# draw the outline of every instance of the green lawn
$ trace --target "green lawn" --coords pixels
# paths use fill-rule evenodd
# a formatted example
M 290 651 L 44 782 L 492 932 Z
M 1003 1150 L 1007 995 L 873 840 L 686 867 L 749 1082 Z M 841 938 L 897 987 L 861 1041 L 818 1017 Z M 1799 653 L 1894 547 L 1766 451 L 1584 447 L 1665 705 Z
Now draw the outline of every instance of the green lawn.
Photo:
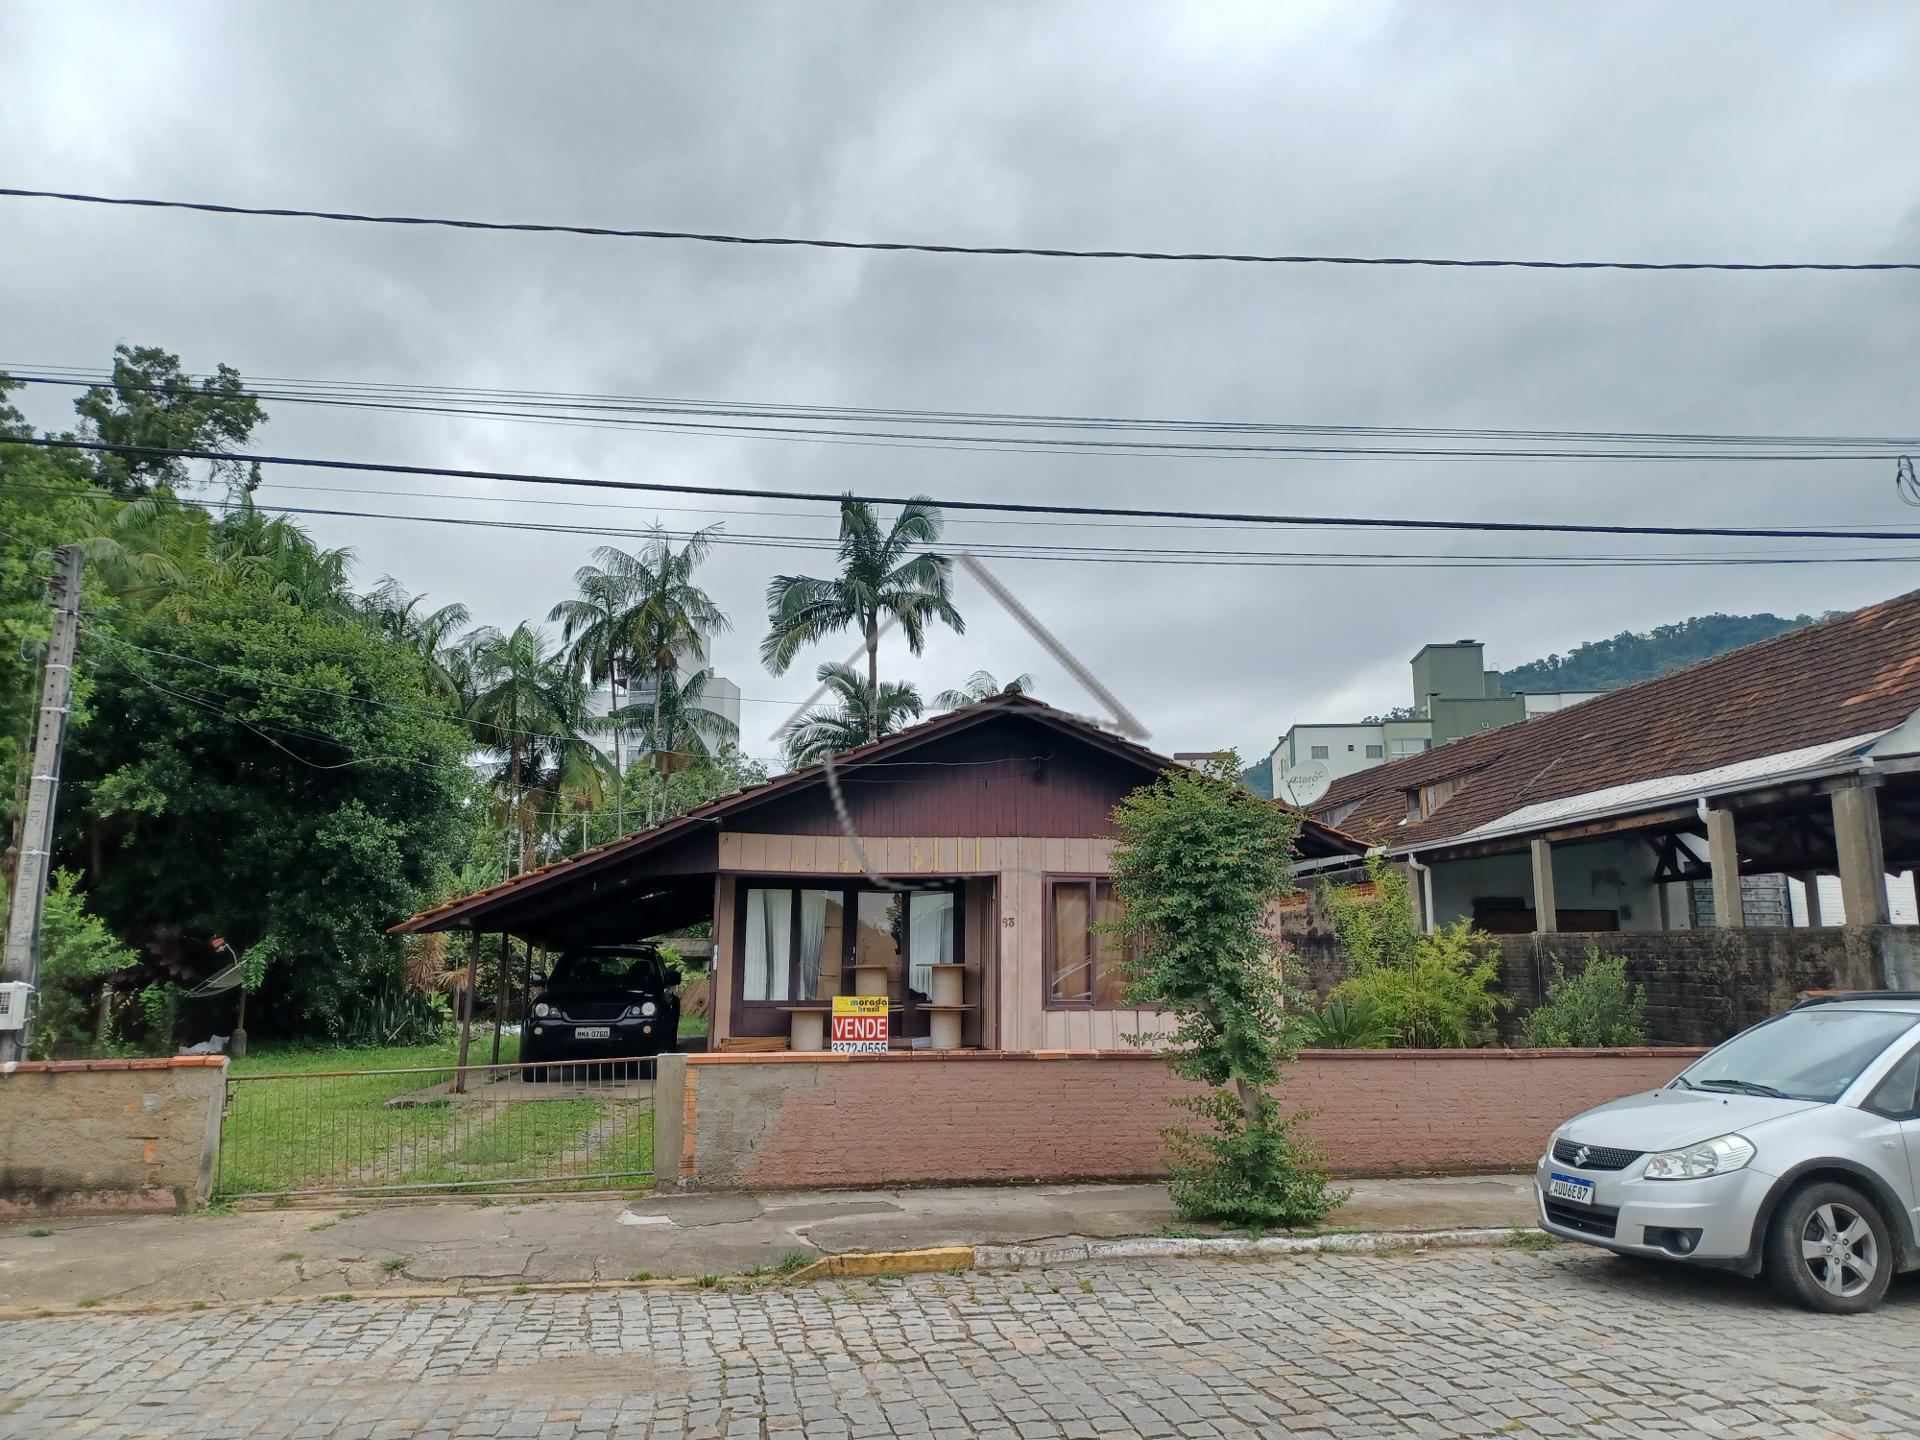
M 578 1188 L 646 1181 L 567 1182 L 565 1175 L 646 1170 L 651 1164 L 652 1115 L 645 1107 L 594 1098 L 529 1099 L 503 1104 L 486 1102 L 485 1072 L 471 1081 L 482 1104 L 437 1100 L 393 1107 L 389 1101 L 454 1079 L 458 1039 L 430 1045 L 366 1049 L 268 1044 L 233 1062 L 217 1189 L 227 1195 L 323 1189 L 368 1189 L 405 1184 L 462 1184 L 479 1189 L 530 1176 L 559 1176 L 538 1188 Z M 474 1034 L 468 1064 L 483 1067 L 491 1058 L 491 1031 Z M 518 1037 L 503 1036 L 502 1064 L 518 1060 Z

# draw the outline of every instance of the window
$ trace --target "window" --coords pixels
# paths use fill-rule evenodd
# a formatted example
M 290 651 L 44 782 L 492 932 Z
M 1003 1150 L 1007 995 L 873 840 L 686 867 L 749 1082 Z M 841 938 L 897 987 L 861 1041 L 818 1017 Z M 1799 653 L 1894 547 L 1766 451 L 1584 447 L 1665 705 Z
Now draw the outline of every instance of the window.
M 931 999 L 931 965 L 956 962 L 960 947 L 958 894 L 947 888 L 903 893 L 863 889 L 752 885 L 745 887 L 736 950 L 742 1004 L 775 1005 L 829 1001 L 834 995 L 854 993 L 850 965 L 868 964 L 888 967 L 890 993 L 900 1002 L 910 993 L 922 1004 Z
M 1350 743 L 1346 748 L 1348 753 L 1353 753 L 1355 750 L 1355 745 Z
M 1914 1047 L 1899 1061 L 1875 1089 L 1863 1108 L 1892 1118 L 1903 1120 L 1920 1118 L 1920 1047 Z
M 1110 1008 L 1123 1005 L 1127 964 L 1138 951 L 1130 937 L 1101 928 L 1120 922 L 1124 913 L 1110 881 L 1095 878 L 1048 880 L 1048 929 L 1047 934 L 1048 1006 Z
M 1312 745 L 1309 750 L 1310 758 L 1323 760 L 1329 758 L 1329 747 L 1325 745 Z
M 1396 739 L 1392 741 L 1392 754 L 1397 757 L 1420 753 L 1431 748 L 1431 740 L 1416 737 Z
M 744 922 L 742 998 L 747 1002 L 778 1003 L 827 999 L 839 991 L 845 940 L 845 898 L 842 891 L 754 887 L 747 890 Z
M 1385 754 L 1384 744 L 1368 744 L 1365 748 L 1365 756 L 1369 759 L 1383 759 Z

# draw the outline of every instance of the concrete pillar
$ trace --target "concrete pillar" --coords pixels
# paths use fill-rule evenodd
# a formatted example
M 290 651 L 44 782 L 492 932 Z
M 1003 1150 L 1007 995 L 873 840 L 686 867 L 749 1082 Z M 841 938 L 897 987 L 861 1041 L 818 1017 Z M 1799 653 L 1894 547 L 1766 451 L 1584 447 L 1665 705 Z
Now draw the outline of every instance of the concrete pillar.
M 1884 859 L 1876 788 L 1851 784 L 1832 791 L 1832 808 L 1845 918 L 1848 925 L 1885 925 L 1889 920 Z
M 688 1077 L 687 1055 L 678 1051 L 660 1054 L 655 1060 L 652 1102 L 653 1122 L 653 1170 L 656 1191 L 682 1185 L 681 1168 L 685 1145 L 686 1094 Z
M 1535 933 L 1555 933 L 1557 929 L 1557 905 L 1552 864 L 1552 845 L 1545 838 L 1534 838 L 1531 843 L 1534 906 L 1536 918 Z
M 1744 928 L 1746 923 L 1740 877 L 1734 814 L 1730 810 L 1708 810 L 1708 845 L 1717 928 Z
M 1819 891 L 1819 883 L 1820 875 L 1818 871 L 1809 871 L 1800 876 L 1805 892 L 1805 905 L 1808 928 L 1819 928 L 1823 924 Z

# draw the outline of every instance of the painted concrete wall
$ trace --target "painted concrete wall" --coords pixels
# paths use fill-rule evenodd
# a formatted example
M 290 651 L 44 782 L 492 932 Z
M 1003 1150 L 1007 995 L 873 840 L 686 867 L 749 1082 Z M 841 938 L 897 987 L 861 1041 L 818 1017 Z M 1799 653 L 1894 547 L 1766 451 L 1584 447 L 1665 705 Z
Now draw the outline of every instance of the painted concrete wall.
M 180 1210 L 203 1204 L 210 1198 L 217 1161 L 227 1059 L 195 1056 L 174 1059 L 24 1062 L 0 1077 L 0 1214 L 33 1210 L 87 1211 Z
M 1167 1102 L 1189 1091 L 1157 1058 L 1133 1053 L 1015 1054 L 962 1051 L 936 1055 L 838 1056 L 689 1056 L 679 1180 L 704 1188 L 760 1190 L 923 1183 L 1140 1178 L 1162 1174 L 1167 1159 L 1160 1130 L 1180 1116 Z M 1337 1175 L 1406 1174 L 1523 1169 L 1536 1161 L 1551 1130 L 1574 1113 L 1609 1099 L 1665 1083 L 1699 1052 L 1683 1050 L 1613 1051 L 1308 1052 L 1290 1074 L 1285 1102 L 1314 1111 L 1306 1126 Z

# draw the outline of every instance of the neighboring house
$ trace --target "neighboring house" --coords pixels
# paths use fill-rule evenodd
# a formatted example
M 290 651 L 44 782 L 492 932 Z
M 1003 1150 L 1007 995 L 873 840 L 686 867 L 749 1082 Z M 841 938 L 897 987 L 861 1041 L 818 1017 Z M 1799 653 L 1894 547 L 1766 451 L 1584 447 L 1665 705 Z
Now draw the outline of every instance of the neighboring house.
M 1315 805 L 1333 783 L 1345 777 L 1396 760 L 1421 753 L 1454 740 L 1554 712 L 1602 692 L 1567 692 L 1503 695 L 1500 674 L 1484 667 L 1484 646 L 1475 640 L 1425 645 L 1411 661 L 1413 700 L 1410 716 L 1367 723 L 1295 724 L 1281 737 L 1271 757 L 1274 795 L 1286 802 Z
M 1920 862 L 1920 591 L 1808 626 L 1560 711 L 1337 780 L 1311 808 L 1316 818 L 1370 840 L 1412 866 L 1429 926 L 1465 917 L 1494 932 L 1657 930 L 1777 923 L 1880 925 L 1913 918 L 1911 879 L 1888 880 Z
M 893 1033 L 899 1047 L 932 1048 L 936 1029 L 956 1031 L 960 1047 L 990 1050 L 1124 1050 L 1129 1036 L 1164 1028 L 1162 1019 L 1119 1002 L 1119 945 L 1096 927 L 1117 914 L 1109 873 L 1115 803 L 1177 762 L 1028 696 L 1002 693 L 836 757 L 832 782 L 819 764 L 778 777 L 651 828 L 416 916 L 398 930 L 506 932 L 549 947 L 634 941 L 710 920 L 714 944 L 711 1044 L 720 1049 L 779 1047 L 806 1029 L 794 1020 L 879 975 L 894 1006 Z M 1304 816 L 1298 851 L 1305 862 L 1354 861 L 1365 846 Z M 958 1003 L 935 1004 L 935 966 L 958 966 Z

